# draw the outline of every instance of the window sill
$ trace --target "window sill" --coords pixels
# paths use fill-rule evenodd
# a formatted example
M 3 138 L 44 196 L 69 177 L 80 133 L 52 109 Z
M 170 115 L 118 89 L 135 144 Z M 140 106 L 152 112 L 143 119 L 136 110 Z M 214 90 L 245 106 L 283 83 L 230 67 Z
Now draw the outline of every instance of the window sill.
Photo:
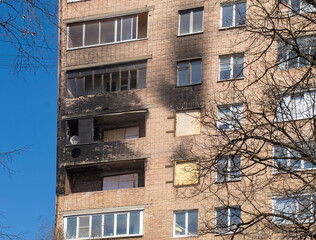
M 86 1 L 88 0 L 86 0 L 67 0 L 68 5 L 70 3 L 82 2 Z
M 86 46 L 83 46 L 71 48 L 66 47 L 68 48 L 65 50 L 69 51 L 83 49 L 95 47 L 106 46 L 118 44 L 122 44 L 125 43 L 141 41 L 148 40 L 148 36 L 147 38 L 136 39 L 128 40 L 117 42 L 108 43 L 98 44 Z
M 241 177 L 239 178 L 226 180 L 220 181 L 222 180 L 216 180 L 215 183 L 216 184 L 228 183 L 239 182 L 241 181 Z
M 272 174 L 274 175 L 281 174 L 286 174 L 294 172 L 302 172 L 315 171 L 316 167 L 314 168 L 302 169 L 298 169 L 290 170 L 290 169 L 286 171 L 282 171 L 272 170 Z
M 246 27 L 245 23 L 244 25 L 233 26 L 229 27 L 221 27 L 220 26 L 219 31 L 231 30 L 234 29 L 238 29 L 245 28 Z
M 179 88 L 192 87 L 198 86 L 202 85 L 202 81 L 201 83 L 192 84 L 188 85 L 180 85 L 182 86 L 176 85 L 175 88 Z
M 141 139 L 145 137 L 138 137 L 138 138 L 122 139 L 118 140 L 108 141 L 105 142 L 101 140 L 99 141 L 93 141 L 86 143 L 81 143 L 74 145 L 72 145 L 68 143 L 64 146 L 66 147 L 78 147 L 86 145 L 101 144 L 105 144 L 113 142 L 120 142 L 133 141 L 137 141 L 137 139 Z
M 179 35 L 178 33 L 177 37 L 180 38 L 182 37 L 195 35 L 203 34 L 203 31 L 199 32 L 198 32 L 183 34 Z
M 192 237 L 198 237 L 197 233 L 196 235 L 189 235 L 175 236 L 174 234 L 173 238 L 179 238 Z
M 226 82 L 237 81 L 244 80 L 244 77 L 239 77 L 241 78 L 235 78 L 227 79 L 219 80 L 221 79 L 217 80 L 218 83 L 222 82 Z

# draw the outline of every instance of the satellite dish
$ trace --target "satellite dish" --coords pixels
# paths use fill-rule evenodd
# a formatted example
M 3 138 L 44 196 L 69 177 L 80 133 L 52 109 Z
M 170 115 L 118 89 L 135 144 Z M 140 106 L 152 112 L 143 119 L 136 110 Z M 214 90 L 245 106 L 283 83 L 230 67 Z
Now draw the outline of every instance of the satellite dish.
M 77 145 L 80 141 L 80 137 L 75 135 L 70 138 L 70 143 L 73 145 Z

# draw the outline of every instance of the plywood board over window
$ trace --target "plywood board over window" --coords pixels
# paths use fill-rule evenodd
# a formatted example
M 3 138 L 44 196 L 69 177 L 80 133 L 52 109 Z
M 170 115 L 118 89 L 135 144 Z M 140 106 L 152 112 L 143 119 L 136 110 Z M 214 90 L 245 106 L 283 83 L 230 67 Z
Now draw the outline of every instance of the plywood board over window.
M 198 162 L 196 161 L 176 161 L 174 165 L 174 185 L 177 186 L 181 186 L 198 184 L 199 182 L 199 171 Z
M 193 111 L 177 112 L 176 115 L 176 136 L 180 136 L 195 135 L 200 134 L 200 128 L 201 112 L 198 110 L 191 110 Z

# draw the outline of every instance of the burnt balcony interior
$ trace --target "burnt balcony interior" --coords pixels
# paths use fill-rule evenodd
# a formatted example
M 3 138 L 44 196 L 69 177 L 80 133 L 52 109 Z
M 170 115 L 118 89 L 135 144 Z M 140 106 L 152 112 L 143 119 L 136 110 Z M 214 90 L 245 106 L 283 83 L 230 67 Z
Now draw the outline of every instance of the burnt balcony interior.
M 98 165 L 90 166 L 75 166 L 66 168 L 67 176 L 65 194 L 87 192 L 102 191 L 119 189 L 136 188 L 145 187 L 145 160 L 132 160 L 134 161 L 129 161 L 110 163 L 103 163 Z
M 141 111 L 136 111 L 121 113 L 117 113 L 85 118 L 67 120 L 67 144 L 74 144 L 73 140 L 75 139 L 77 144 L 84 144 L 98 142 L 107 142 L 138 138 L 145 137 L 145 123 L 146 111 L 140 110 Z

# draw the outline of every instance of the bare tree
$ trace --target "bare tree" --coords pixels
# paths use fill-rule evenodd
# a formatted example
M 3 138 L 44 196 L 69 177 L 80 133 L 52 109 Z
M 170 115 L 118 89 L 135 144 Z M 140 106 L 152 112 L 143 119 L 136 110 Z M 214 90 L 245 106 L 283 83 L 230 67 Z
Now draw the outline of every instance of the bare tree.
M 223 90 L 218 92 L 204 108 L 204 116 L 201 121 L 203 132 L 201 138 L 190 144 L 184 143 L 175 154 L 184 159 L 199 159 L 200 171 L 200 184 L 190 194 L 205 196 L 205 201 L 211 202 L 203 218 L 205 227 L 201 227 L 201 233 L 216 233 L 224 238 L 257 239 L 316 239 L 316 191 L 315 187 L 316 175 L 315 125 L 316 105 L 316 80 L 315 76 L 316 54 L 316 2 L 299 0 L 249 0 L 247 4 L 247 21 L 239 30 L 243 38 L 239 43 L 245 57 L 244 68 L 239 68 L 238 55 L 229 69 L 221 66 L 221 75 L 227 71 L 229 81 L 223 82 Z

